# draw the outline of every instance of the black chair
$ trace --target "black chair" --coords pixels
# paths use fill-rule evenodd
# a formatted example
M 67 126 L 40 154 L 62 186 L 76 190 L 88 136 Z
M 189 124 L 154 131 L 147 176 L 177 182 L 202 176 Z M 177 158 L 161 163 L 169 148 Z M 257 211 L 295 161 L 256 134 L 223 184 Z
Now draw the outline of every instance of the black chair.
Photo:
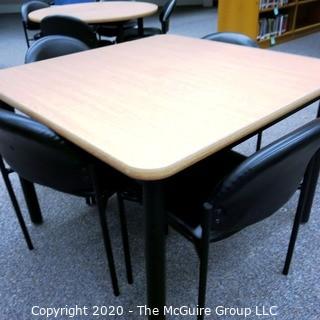
M 164 5 L 160 13 L 159 18 L 161 25 L 161 29 L 157 28 L 153 28 L 149 27 L 143 28 L 143 35 L 140 35 L 137 27 L 124 30 L 122 36 L 117 38 L 117 42 L 122 42 L 134 40 L 145 37 L 154 36 L 152 35 L 166 34 L 169 30 L 169 28 L 170 18 L 176 5 L 177 1 L 175 0 L 168 0 Z
M 97 202 L 104 243 L 109 265 L 111 278 L 115 295 L 119 295 L 119 290 L 113 255 L 105 212 L 108 200 L 113 194 L 121 189 L 126 180 L 124 176 L 99 161 L 71 143 L 67 141 L 45 126 L 27 117 L 6 111 L 0 111 L 0 153 L 13 170 L 25 179 L 54 189 L 60 191 L 82 197 L 94 196 Z M 125 252 L 129 252 L 129 247 L 125 217 L 120 215 L 124 244 Z M 127 269 L 128 279 L 132 283 L 131 269 Z M 130 265 L 130 257 L 126 257 L 127 266 Z
M 320 162 L 320 119 L 317 119 L 274 142 L 248 158 L 233 151 L 224 151 L 200 162 L 192 167 L 181 172 L 164 184 L 164 192 L 165 206 L 168 213 L 168 221 L 171 226 L 194 244 L 200 259 L 200 271 L 198 305 L 201 309 L 205 304 L 209 247 L 210 242 L 216 242 L 227 238 L 243 229 L 268 217 L 283 206 L 297 190 L 302 180 L 303 181 L 298 208 L 296 213 L 286 260 L 283 273 L 288 274 L 290 263 L 292 256 L 300 222 L 304 212 L 302 204 L 309 196 L 307 183 L 303 176 L 309 175 L 309 169 L 313 162 Z M 119 193 L 120 209 L 124 211 L 123 200 L 141 199 L 141 190 L 136 185 L 136 193 L 129 190 L 125 193 Z M 201 314 L 197 319 L 202 319 Z
M 233 44 L 257 48 L 259 47 L 255 41 L 246 35 L 241 33 L 229 32 L 219 32 L 215 33 L 212 33 L 205 36 L 202 39 L 228 43 Z M 260 150 L 262 141 L 262 131 L 260 131 L 257 136 L 257 140 L 256 149 L 257 151 Z
M 90 48 L 77 39 L 61 36 L 51 36 L 37 40 L 28 50 L 25 57 L 25 63 L 33 62 L 63 55 L 77 52 L 89 49 Z M 26 202 L 31 218 L 35 215 L 35 212 L 37 212 L 41 221 L 32 221 L 38 223 L 42 222 L 41 212 L 35 190 L 34 185 L 30 182 L 21 177 L 19 177 Z M 11 168 L 6 167 L 0 154 L 0 170 L 6 185 L 13 206 L 18 217 L 21 216 L 21 211 L 15 197 L 11 196 L 14 192 L 9 179 L 9 175 L 14 172 Z M 14 112 L 14 108 L 4 102 L 0 102 L 0 109 Z M 93 202 L 91 197 L 86 198 L 87 204 L 92 204 Z M 33 247 L 31 241 L 27 240 L 29 248 Z
M 28 50 L 25 56 L 25 63 L 29 63 L 61 56 L 83 51 L 90 49 L 86 44 L 75 38 L 67 37 L 65 36 L 56 35 L 44 37 L 36 41 Z
M 74 17 L 69 16 L 57 15 L 51 15 L 53 16 L 48 16 L 43 19 L 42 20 L 40 25 L 41 29 L 41 33 L 43 36 L 60 35 L 71 37 L 78 39 L 84 43 L 91 48 L 95 48 L 107 45 L 114 44 L 110 41 L 104 40 L 99 41 L 95 33 L 91 27 L 87 24 L 81 20 Z
M 33 41 L 38 39 L 41 37 L 39 24 L 33 22 L 29 20 L 28 15 L 33 11 L 49 7 L 49 4 L 43 1 L 30 1 L 23 3 L 21 7 L 21 15 L 23 28 L 26 41 L 28 48 L 30 47 L 30 41 Z M 28 31 L 28 30 L 33 31 L 39 31 L 31 37 L 29 36 Z

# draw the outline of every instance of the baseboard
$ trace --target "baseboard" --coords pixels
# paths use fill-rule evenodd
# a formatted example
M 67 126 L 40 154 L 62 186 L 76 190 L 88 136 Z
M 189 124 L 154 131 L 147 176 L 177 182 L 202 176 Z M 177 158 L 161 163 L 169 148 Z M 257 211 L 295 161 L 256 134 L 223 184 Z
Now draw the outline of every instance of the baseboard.
M 1 4 L 0 7 L 0 14 L 9 13 L 16 13 L 20 12 L 20 5 L 18 4 L 15 5 L 11 4 Z

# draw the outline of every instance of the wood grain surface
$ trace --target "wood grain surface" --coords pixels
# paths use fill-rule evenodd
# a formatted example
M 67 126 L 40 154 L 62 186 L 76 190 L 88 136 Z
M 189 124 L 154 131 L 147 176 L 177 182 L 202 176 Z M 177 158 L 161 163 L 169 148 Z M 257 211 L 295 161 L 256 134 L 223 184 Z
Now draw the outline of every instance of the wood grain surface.
M 320 59 L 311 58 L 205 40 L 169 35 L 161 35 L 30 64 L 0 71 L 0 99 L 8 103 L 44 123 L 87 151 L 131 177 L 144 180 L 156 180 L 168 177 L 236 141 L 308 102 L 320 96 Z
M 140 18 L 152 15 L 157 12 L 158 6 L 152 3 L 129 1 L 112 1 L 108 2 L 100 2 L 86 3 L 52 6 L 31 12 L 28 16 L 29 19 L 34 22 L 40 23 L 43 18 L 52 15 L 66 15 L 75 17 L 84 21 L 90 24 L 95 24 L 111 22 L 124 21 Z

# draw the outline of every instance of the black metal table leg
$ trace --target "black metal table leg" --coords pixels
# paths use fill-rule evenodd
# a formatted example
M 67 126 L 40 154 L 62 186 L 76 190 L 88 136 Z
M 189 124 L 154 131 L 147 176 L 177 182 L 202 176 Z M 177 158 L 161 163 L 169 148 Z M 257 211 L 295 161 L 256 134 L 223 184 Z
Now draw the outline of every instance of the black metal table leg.
M 38 200 L 35 189 L 33 183 L 30 182 L 20 177 L 20 181 L 23 192 L 28 209 L 31 220 L 34 224 L 40 224 L 44 221 L 43 220 Z
M 162 182 L 150 182 L 152 181 L 143 183 L 143 197 L 145 221 L 146 274 L 147 278 L 147 306 L 153 310 L 158 307 L 159 315 L 149 314 L 147 319 L 165 319 L 163 312 L 166 297 L 165 274 L 165 231 L 166 219 L 164 209 L 162 186 Z
M 144 30 L 143 18 L 139 18 L 137 21 L 138 25 L 138 33 L 141 38 L 144 34 L 143 28 Z

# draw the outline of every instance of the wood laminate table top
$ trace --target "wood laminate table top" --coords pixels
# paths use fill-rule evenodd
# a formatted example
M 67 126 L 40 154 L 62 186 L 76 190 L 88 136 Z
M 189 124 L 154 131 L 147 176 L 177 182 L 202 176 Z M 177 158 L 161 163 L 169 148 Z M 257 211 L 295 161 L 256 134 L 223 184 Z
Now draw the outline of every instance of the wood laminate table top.
M 320 96 L 320 59 L 282 53 L 210 41 L 170 35 L 161 35 L 30 64 L 0 71 L 0 99 L 17 108 L 49 126 L 57 132 L 97 157 L 131 177 L 144 180 L 156 180 L 168 177 L 248 135 L 258 129 Z
M 129 1 L 111 1 L 109 2 L 98 2 L 62 5 L 51 6 L 47 8 L 37 10 L 30 13 L 28 17 L 32 22 L 40 23 L 43 18 L 53 15 L 66 15 L 74 17 L 86 22 L 86 23 L 93 24 L 124 21 L 140 18 L 152 15 L 157 12 L 158 6 L 152 3 Z

